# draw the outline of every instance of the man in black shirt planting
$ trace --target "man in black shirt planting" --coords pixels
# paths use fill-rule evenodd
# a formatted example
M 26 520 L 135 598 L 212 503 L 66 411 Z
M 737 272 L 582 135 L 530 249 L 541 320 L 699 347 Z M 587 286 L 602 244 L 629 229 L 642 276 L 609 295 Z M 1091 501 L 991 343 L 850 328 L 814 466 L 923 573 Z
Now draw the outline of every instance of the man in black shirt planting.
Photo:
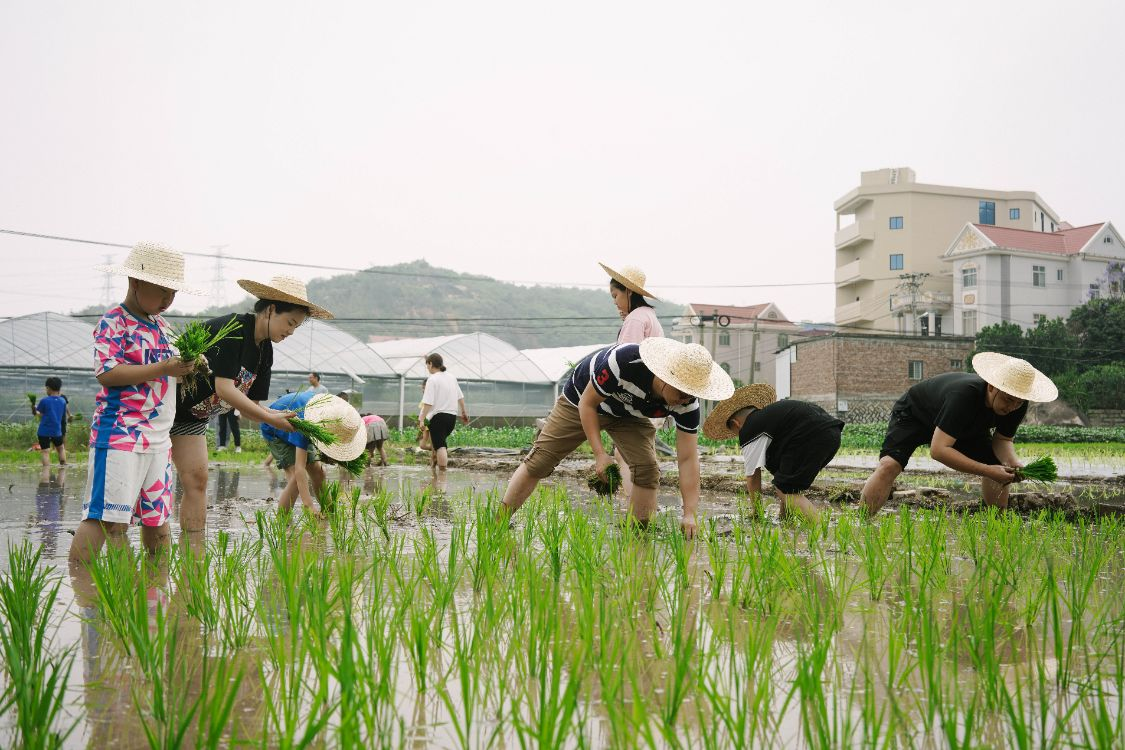
M 752 384 L 738 389 L 733 396 L 716 406 L 704 423 L 704 435 L 717 441 L 737 437 L 745 460 L 746 486 L 753 501 L 761 495 L 761 467 L 770 471 L 783 516 L 797 512 L 814 523 L 820 517 L 817 508 L 802 494 L 810 487 L 819 473 L 831 460 L 839 448 L 843 423 L 818 406 L 806 402 L 787 399 L 777 402 L 775 389 L 767 384 Z
M 889 498 L 895 478 L 904 470 L 913 452 L 921 445 L 929 444 L 932 458 L 954 470 L 982 477 L 983 502 L 1004 509 L 1008 505 L 1008 484 L 1016 480 L 1016 471 L 1021 465 L 1013 448 L 1013 438 L 1027 411 L 1029 401 L 1050 402 L 1057 398 L 1058 390 L 1051 380 L 1024 360 L 997 353 L 976 354 L 971 362 L 976 373 L 946 373 L 930 378 L 911 387 L 893 406 L 877 468 L 864 485 L 861 502 L 869 513 L 876 513 Z

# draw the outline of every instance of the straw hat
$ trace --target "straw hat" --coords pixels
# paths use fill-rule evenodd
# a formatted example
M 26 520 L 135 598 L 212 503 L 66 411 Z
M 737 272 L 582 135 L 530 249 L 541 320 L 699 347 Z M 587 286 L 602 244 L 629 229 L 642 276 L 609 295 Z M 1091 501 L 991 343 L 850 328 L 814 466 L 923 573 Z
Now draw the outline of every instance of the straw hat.
M 613 269 L 604 264 L 599 262 L 599 264 L 608 275 L 628 289 L 641 295 L 656 300 L 660 299 L 653 294 L 645 289 L 644 286 L 647 278 L 645 273 L 640 269 L 634 266 L 623 266 L 620 272 Z
M 999 353 L 983 352 L 975 355 L 972 360 L 972 365 L 977 374 L 988 383 L 1007 394 L 1020 399 L 1036 402 L 1052 402 L 1058 397 L 1058 389 L 1049 378 L 1024 360 Z
M 716 405 L 705 421 L 703 428 L 704 435 L 709 438 L 717 440 L 723 440 L 737 437 L 737 433 L 729 429 L 726 425 L 731 416 L 743 409 L 751 406 L 760 409 L 776 401 L 776 392 L 773 386 L 766 384 L 750 384 L 737 389 L 732 397 Z
M 640 356 L 646 367 L 662 380 L 682 392 L 702 399 L 721 400 L 728 398 L 734 393 L 735 388 L 730 376 L 714 361 L 706 348 L 697 344 L 686 344 L 667 338 L 650 337 L 640 343 Z
M 237 281 L 238 285 L 251 294 L 260 299 L 287 302 L 309 307 L 311 317 L 321 319 L 331 319 L 335 316 L 326 309 L 314 304 L 309 301 L 305 284 L 302 280 L 288 276 L 275 276 L 268 282 L 264 283 L 248 279 L 241 279 Z
M 350 461 L 356 458 L 365 450 L 367 433 L 365 425 L 357 410 L 341 398 L 327 393 L 311 398 L 304 410 L 304 419 L 317 423 L 338 438 L 337 442 L 331 445 L 326 445 L 314 439 L 313 441 L 320 452 L 337 461 Z
M 170 289 L 196 295 L 206 295 L 206 292 L 188 287 L 184 280 L 184 257 L 180 252 L 159 244 L 143 242 L 135 245 L 131 250 L 124 263 L 120 265 L 95 265 L 95 270 L 134 278 Z

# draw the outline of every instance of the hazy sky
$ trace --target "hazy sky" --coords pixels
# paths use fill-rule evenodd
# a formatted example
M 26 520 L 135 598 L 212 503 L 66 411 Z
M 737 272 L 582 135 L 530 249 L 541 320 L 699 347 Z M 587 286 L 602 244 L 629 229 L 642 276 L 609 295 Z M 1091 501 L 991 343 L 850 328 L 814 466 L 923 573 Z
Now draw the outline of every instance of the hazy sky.
M 911 165 L 922 182 L 1035 191 L 1074 225 L 1125 216 L 1125 150 L 1122 145 L 1125 3 L 1115 2 L 656 2 L 282 2 L 88 3 L 6 0 L 0 14 L 0 228 L 127 243 L 146 238 L 199 252 L 224 244 L 229 255 L 354 267 L 425 259 L 434 265 L 523 282 L 605 284 L 596 260 L 644 267 L 650 288 L 677 302 L 748 304 L 772 299 L 792 319 L 832 320 L 833 287 L 719 288 L 728 285 L 828 282 L 833 278 L 834 200 L 857 185 L 862 170 Z M 114 249 L 0 235 L 0 315 L 75 309 L 101 300 L 103 278 L 90 268 Z M 269 276 L 280 268 L 228 262 L 225 301 L 237 300 L 239 275 Z M 192 258 L 188 281 L 210 288 L 214 263 Z M 195 311 L 210 301 L 181 296 L 176 307 Z M 333 272 L 300 270 L 308 278 Z

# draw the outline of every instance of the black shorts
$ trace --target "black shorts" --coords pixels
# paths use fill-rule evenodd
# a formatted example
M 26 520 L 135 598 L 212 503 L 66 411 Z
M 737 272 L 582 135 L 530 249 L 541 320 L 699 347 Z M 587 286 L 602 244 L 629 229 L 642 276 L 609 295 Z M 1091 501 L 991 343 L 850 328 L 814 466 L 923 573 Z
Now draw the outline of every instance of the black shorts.
M 833 459 L 840 446 L 842 430 L 842 426 L 822 430 L 800 444 L 799 449 L 791 447 L 781 457 L 776 471 L 767 466 L 773 475 L 773 483 L 776 489 L 785 494 L 799 494 L 810 488 L 821 470 Z
M 913 452 L 919 447 L 931 443 L 935 429 L 933 425 L 915 419 L 901 398 L 893 407 L 885 437 L 879 457 L 890 456 L 905 469 Z M 952 447 L 973 460 L 988 465 L 1000 465 L 1000 461 L 993 452 L 990 435 L 983 435 L 965 439 L 958 439 Z
M 49 446 L 53 446 L 57 447 L 62 445 L 64 440 L 63 436 L 37 436 L 39 445 L 41 449 L 46 450 Z
M 429 431 L 433 448 L 435 451 L 442 448 L 447 448 L 447 440 L 449 436 L 453 431 L 456 423 L 456 415 L 447 413 L 438 413 L 431 416 L 429 420 Z

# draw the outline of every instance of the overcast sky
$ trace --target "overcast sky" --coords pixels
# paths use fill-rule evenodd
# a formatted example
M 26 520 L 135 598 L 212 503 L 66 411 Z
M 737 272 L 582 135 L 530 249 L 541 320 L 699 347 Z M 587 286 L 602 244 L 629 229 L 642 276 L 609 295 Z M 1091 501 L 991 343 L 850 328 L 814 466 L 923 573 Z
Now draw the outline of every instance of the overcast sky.
M 522 282 L 605 284 L 596 260 L 642 266 L 653 290 L 674 301 L 740 304 L 774 300 L 791 319 L 832 320 L 833 286 L 747 287 L 832 281 L 834 200 L 857 185 L 862 170 L 911 165 L 921 182 L 1035 191 L 1074 225 L 1125 218 L 1125 149 L 1122 144 L 1125 2 L 690 2 L 324 2 L 88 3 L 6 0 L 0 12 L 0 228 L 124 243 L 148 238 L 189 250 L 351 267 L 424 259 L 434 265 Z M 124 250 L 0 235 L 0 316 L 73 309 L 102 301 L 102 278 L 90 266 Z M 241 296 L 232 281 L 240 275 L 269 276 L 279 267 L 227 262 L 226 302 Z M 191 258 L 188 281 L 210 288 L 214 262 Z M 176 307 L 195 311 L 211 301 L 181 295 Z M 336 273 L 303 269 L 306 278 Z

